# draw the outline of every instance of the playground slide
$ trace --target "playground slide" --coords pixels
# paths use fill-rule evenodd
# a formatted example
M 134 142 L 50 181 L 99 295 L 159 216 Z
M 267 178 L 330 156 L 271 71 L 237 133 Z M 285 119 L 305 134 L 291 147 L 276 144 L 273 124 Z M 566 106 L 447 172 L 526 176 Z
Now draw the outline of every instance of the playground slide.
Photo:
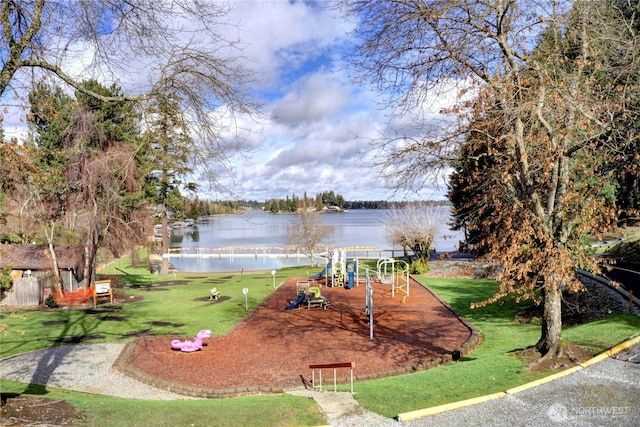
M 306 295 L 302 293 L 300 294 L 298 294 L 298 296 L 296 300 L 294 301 L 289 305 L 285 307 L 285 310 L 291 310 L 299 308 L 299 306 L 303 303 L 304 299 L 305 301 Z
M 321 272 L 315 275 L 309 277 L 309 279 L 319 279 L 323 277 L 327 274 L 327 272 L 331 270 L 332 266 L 331 260 Z

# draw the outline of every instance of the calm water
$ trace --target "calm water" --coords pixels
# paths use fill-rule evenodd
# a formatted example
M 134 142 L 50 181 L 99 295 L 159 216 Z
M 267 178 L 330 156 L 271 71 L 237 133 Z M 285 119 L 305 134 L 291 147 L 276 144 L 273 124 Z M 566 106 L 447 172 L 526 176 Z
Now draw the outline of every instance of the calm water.
M 279 258 L 270 258 L 259 255 L 270 252 L 284 252 L 287 227 L 296 221 L 296 215 L 281 214 L 275 215 L 259 211 L 254 211 L 241 215 L 225 215 L 210 217 L 191 228 L 174 231 L 171 237 L 170 244 L 173 253 L 202 254 L 214 255 L 214 257 L 199 257 L 171 258 L 171 264 L 179 270 L 191 272 L 208 272 L 264 270 L 278 269 L 286 266 L 309 265 L 308 257 L 292 254 L 289 259 Z M 329 238 L 331 248 L 364 247 L 372 247 L 380 249 L 394 249 L 384 236 L 383 230 L 388 214 L 386 210 L 354 210 L 343 213 L 325 214 L 321 216 L 323 223 L 334 227 L 335 231 Z M 442 225 L 433 245 L 439 251 L 452 251 L 462 237 L 460 233 L 449 230 L 447 225 L 449 210 L 443 209 Z M 238 256 L 241 254 L 255 254 L 249 258 Z M 220 258 L 219 253 L 226 254 Z M 221 251 L 216 248 L 226 248 Z

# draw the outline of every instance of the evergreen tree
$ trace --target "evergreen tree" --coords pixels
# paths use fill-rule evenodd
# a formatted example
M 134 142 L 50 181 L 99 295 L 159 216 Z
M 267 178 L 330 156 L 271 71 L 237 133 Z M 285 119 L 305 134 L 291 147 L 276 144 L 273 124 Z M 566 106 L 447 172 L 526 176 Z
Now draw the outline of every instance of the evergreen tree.
M 156 202 L 161 207 L 162 229 L 162 241 L 163 253 L 168 253 L 169 248 L 168 235 L 168 209 L 183 215 L 183 200 L 180 195 L 179 186 L 184 183 L 184 178 L 191 170 L 188 165 L 191 141 L 187 124 L 176 112 L 177 108 L 173 105 L 178 101 L 167 95 L 157 97 L 148 114 L 150 122 L 143 138 L 145 148 L 145 156 L 151 172 L 147 176 L 147 192 L 155 197 Z M 163 258 L 161 274 L 168 274 L 169 263 L 167 258 Z
M 145 202 L 140 184 L 142 176 L 138 167 L 140 163 L 137 156 L 139 144 L 138 131 L 138 116 L 134 104 L 125 102 L 115 103 L 99 101 L 78 91 L 73 99 L 56 88 L 50 89 L 40 84 L 30 95 L 32 113 L 29 117 L 35 133 L 36 149 L 36 164 L 47 178 L 40 188 L 32 187 L 34 199 L 38 201 L 41 218 L 51 249 L 56 239 L 56 224 L 63 218 L 74 219 L 70 231 L 74 240 L 82 242 L 85 247 L 85 276 L 91 284 L 94 277 L 96 253 L 99 247 L 106 247 L 116 255 L 142 240 L 147 216 L 143 211 Z M 114 85 L 106 88 L 94 81 L 86 81 L 83 86 L 96 93 L 116 97 L 121 95 L 120 88 Z

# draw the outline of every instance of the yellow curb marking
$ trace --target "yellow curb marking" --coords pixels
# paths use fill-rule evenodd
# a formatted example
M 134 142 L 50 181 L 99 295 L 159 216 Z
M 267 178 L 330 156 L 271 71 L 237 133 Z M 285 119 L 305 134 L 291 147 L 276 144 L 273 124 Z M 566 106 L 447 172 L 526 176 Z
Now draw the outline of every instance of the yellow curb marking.
M 613 347 L 609 350 L 606 352 L 610 355 L 613 355 L 626 349 L 636 344 L 636 343 L 640 343 L 640 335 L 619 344 Z
M 589 366 L 606 359 L 609 357 L 608 351 L 604 353 L 602 353 L 580 364 L 580 366 L 585 367 Z
M 640 333 L 631 338 L 588 360 L 577 366 L 526 384 L 506 390 L 506 392 L 500 392 L 474 398 L 414 411 L 399 414 L 397 417 L 398 421 L 408 421 L 427 416 L 434 415 L 438 413 L 473 405 L 492 400 L 501 398 L 509 394 L 514 394 L 554 380 L 561 377 L 568 375 L 603 360 L 640 342 Z
M 484 402 L 504 397 L 506 394 L 502 392 L 492 394 L 478 397 L 465 400 L 437 406 L 425 409 L 404 413 L 398 415 L 398 421 L 407 421 L 431 415 L 438 413 L 473 405 Z
M 601 361 L 618 353 L 629 348 L 634 345 L 640 342 L 640 334 L 615 346 L 607 350 L 580 364 L 581 367 L 586 367 Z
M 582 366 L 577 366 L 570 368 L 552 375 L 542 378 L 520 386 L 509 389 L 505 392 L 508 394 L 515 394 L 520 392 L 534 387 L 545 383 L 550 382 L 556 379 L 573 373 L 579 370 L 583 369 Z

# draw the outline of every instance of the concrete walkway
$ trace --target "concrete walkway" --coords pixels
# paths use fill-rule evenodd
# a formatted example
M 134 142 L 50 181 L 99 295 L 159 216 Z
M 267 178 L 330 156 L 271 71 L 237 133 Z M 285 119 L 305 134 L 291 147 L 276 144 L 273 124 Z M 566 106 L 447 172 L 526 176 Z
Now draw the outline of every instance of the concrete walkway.
M 333 419 L 346 417 L 363 415 L 366 411 L 359 404 L 351 393 L 347 392 L 333 392 L 304 389 L 305 390 L 289 390 L 285 392 L 288 394 L 305 397 L 314 399 L 315 401 L 329 419 Z

